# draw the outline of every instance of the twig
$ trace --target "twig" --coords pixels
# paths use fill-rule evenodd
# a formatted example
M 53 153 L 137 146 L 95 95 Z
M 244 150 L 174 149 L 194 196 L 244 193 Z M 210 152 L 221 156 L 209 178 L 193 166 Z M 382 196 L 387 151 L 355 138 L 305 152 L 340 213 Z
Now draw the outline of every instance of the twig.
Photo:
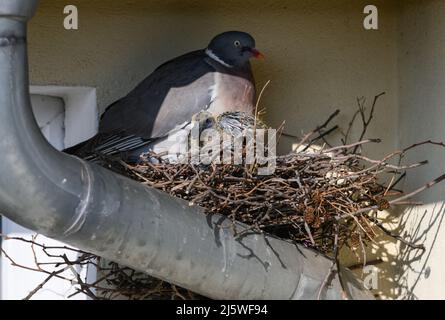
M 378 95 L 374 97 L 374 100 L 372 104 L 370 112 L 367 119 L 366 119 L 364 103 L 366 103 L 364 99 L 362 103 L 358 102 L 360 114 L 361 116 L 363 127 L 362 131 L 358 140 L 361 141 L 364 137 L 372 120 L 374 115 L 375 107 L 379 98 L 385 94 L 385 92 L 383 92 Z M 357 153 L 359 146 L 356 146 L 353 151 L 353 153 Z
M 406 245 L 412 249 L 416 249 L 424 251 L 426 250 L 425 246 L 422 244 L 415 244 L 405 239 L 399 235 L 397 235 L 393 233 L 389 230 L 380 222 L 376 219 L 372 217 L 368 217 L 368 219 L 381 229 L 385 234 L 401 242 Z

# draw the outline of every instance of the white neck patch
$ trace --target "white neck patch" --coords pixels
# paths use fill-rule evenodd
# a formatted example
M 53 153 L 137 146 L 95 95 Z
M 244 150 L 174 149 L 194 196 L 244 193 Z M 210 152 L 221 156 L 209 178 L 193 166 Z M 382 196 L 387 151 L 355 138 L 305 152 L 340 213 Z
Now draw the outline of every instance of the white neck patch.
M 210 57 L 212 59 L 225 66 L 225 67 L 232 68 L 233 68 L 233 66 L 229 64 L 228 64 L 221 59 L 213 53 L 213 51 L 207 48 L 205 51 L 206 55 Z

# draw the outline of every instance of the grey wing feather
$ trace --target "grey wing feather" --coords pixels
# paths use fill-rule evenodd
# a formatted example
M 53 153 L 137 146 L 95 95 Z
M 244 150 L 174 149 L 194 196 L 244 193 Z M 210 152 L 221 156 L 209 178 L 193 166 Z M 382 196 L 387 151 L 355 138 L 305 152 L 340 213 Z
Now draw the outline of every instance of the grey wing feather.
M 103 156 L 112 156 L 143 147 L 149 145 L 151 141 L 134 135 L 118 134 L 103 134 L 98 134 L 92 138 L 84 142 L 64 150 L 65 153 L 72 154 L 82 158 L 86 160 L 93 161 L 100 159 Z
M 204 53 L 200 50 L 185 55 L 163 64 L 158 68 L 125 97 L 112 104 L 106 111 L 102 117 L 98 134 L 111 134 L 116 133 L 122 136 L 137 136 L 146 140 L 165 136 L 173 129 L 190 120 L 194 114 L 206 108 L 211 102 L 211 94 L 210 89 L 213 84 L 213 68 L 205 62 Z

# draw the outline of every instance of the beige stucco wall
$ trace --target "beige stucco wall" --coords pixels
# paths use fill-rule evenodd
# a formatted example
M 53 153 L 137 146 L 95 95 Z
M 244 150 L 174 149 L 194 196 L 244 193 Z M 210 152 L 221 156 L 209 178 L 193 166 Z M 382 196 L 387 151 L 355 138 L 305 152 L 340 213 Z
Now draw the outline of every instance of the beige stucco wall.
M 399 46 L 400 111 L 399 115 L 400 125 L 400 144 L 405 146 L 419 141 L 431 139 L 437 141 L 445 141 L 445 41 L 445 1 L 437 0 L 403 1 L 399 24 L 400 31 Z M 426 205 L 413 208 L 407 208 L 405 214 L 401 216 L 398 228 L 410 233 L 413 240 L 425 244 L 427 250 L 423 253 L 406 249 L 400 245 L 397 257 L 406 262 L 409 266 L 400 264 L 396 279 L 402 289 L 402 293 L 410 292 L 409 297 L 415 299 L 445 299 L 445 293 L 445 229 L 443 221 L 445 213 L 445 205 L 443 201 L 445 192 L 445 184 L 441 184 L 416 198 Z M 407 160 L 414 161 L 428 159 L 431 164 L 410 174 L 405 184 L 406 189 L 413 189 L 445 172 L 445 148 L 427 146 L 409 156 Z
M 97 88 L 99 106 L 102 111 L 107 105 L 125 94 L 161 63 L 180 54 L 206 46 L 209 40 L 219 32 L 235 29 L 247 31 L 254 35 L 257 40 L 257 45 L 267 56 L 266 61 L 254 61 L 254 69 L 259 89 L 270 79 L 271 83 L 261 103 L 267 110 L 266 118 L 271 125 L 278 126 L 283 120 L 287 121 L 286 133 L 297 134 L 314 128 L 336 108 L 341 108 L 345 114 L 339 120 L 345 125 L 355 107 L 356 96 L 371 97 L 385 90 L 387 95 L 382 102 L 376 121 L 380 126 L 371 128 L 370 135 L 383 137 L 385 143 L 377 149 L 382 153 L 392 148 L 395 144 L 397 101 L 396 63 L 397 53 L 395 41 L 396 25 L 394 1 L 374 1 L 380 9 L 380 31 L 365 31 L 362 26 L 364 7 L 368 1 L 346 0 L 261 1 L 255 0 L 212 2 L 203 0 L 185 1 L 157 1 L 73 0 L 68 2 L 77 5 L 80 19 L 78 31 L 68 31 L 63 28 L 63 8 L 67 3 L 59 0 L 42 0 L 37 16 L 32 20 L 30 28 L 30 54 L 31 80 L 33 84 L 87 85 Z M 281 151 L 288 151 L 293 140 L 283 137 Z
M 271 79 L 261 104 L 267 111 L 266 120 L 274 127 L 286 120 L 286 133 L 298 135 L 315 127 L 337 108 L 341 108 L 340 124 L 345 127 L 356 108 L 356 96 L 366 96 L 369 100 L 382 91 L 388 92 L 379 105 L 369 136 L 385 139 L 382 144 L 368 149 L 368 153 L 379 157 L 398 146 L 429 138 L 442 140 L 445 133 L 442 125 L 445 115 L 443 111 L 445 59 L 444 29 L 445 2 L 441 0 L 372 1 L 379 8 L 380 26 L 379 31 L 365 31 L 362 26 L 364 7 L 369 1 L 353 0 L 334 0 L 267 1 L 255 0 L 214 2 L 206 1 L 69 0 L 79 8 L 80 28 L 77 32 L 63 29 L 63 6 L 69 4 L 59 0 L 42 0 L 37 16 L 31 21 L 29 39 L 31 82 L 35 85 L 60 85 L 89 86 L 97 88 L 99 108 L 103 110 L 107 105 L 125 94 L 162 62 L 185 52 L 204 47 L 212 36 L 220 32 L 232 29 L 248 31 L 257 38 L 257 45 L 267 56 L 266 61 L 254 61 L 254 70 L 259 88 Z M 432 249 L 422 256 L 407 250 L 397 242 L 381 237 L 387 245 L 370 247 L 368 259 L 382 258 L 387 262 L 378 266 L 381 270 L 378 294 L 388 297 L 398 298 L 411 288 L 417 298 L 445 297 L 445 272 L 440 268 L 445 253 L 440 245 L 445 239 L 439 227 L 442 220 L 441 201 L 444 189 L 443 185 L 422 197 L 429 205 L 421 207 L 400 219 L 394 214 L 388 216 L 389 225 L 400 232 L 414 233 Z M 408 177 L 406 188 L 410 189 L 439 174 L 443 167 L 444 152 L 425 148 L 425 154 L 417 154 L 418 158 L 432 159 L 429 169 L 420 169 Z M 289 138 L 282 138 L 280 152 L 288 151 L 293 141 Z M 345 254 L 345 262 L 351 257 Z

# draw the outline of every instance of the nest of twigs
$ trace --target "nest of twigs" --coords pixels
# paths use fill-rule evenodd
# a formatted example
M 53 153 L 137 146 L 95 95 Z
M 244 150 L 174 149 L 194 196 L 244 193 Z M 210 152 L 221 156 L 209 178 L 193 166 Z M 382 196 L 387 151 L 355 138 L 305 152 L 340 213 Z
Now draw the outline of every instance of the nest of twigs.
M 205 208 L 207 213 L 220 214 L 249 225 L 249 231 L 264 232 L 312 247 L 324 253 L 331 253 L 333 249 L 334 234 L 339 236 L 339 243 L 355 246 L 355 234 L 362 234 L 368 223 L 358 215 L 362 228 L 353 227 L 358 221 L 352 217 L 360 210 L 372 207 L 388 210 L 389 204 L 387 198 L 390 188 L 378 183 L 377 171 L 363 165 L 361 156 L 349 153 L 353 146 L 306 152 L 298 152 L 277 158 L 274 175 L 258 175 L 255 166 L 224 164 L 213 164 L 206 166 L 187 164 L 172 164 L 151 153 L 149 161 L 133 166 L 122 164 L 123 168 L 128 176 L 154 188 L 164 191 L 175 197 L 188 201 L 191 206 L 197 205 Z M 363 238 L 373 239 L 374 233 L 370 230 Z M 158 163 L 152 164 L 153 158 L 158 158 Z
M 377 219 L 376 212 L 389 209 L 393 206 L 406 203 L 410 197 L 424 190 L 425 186 L 407 195 L 397 188 L 406 171 L 426 164 L 426 161 L 407 165 L 400 165 L 401 159 L 405 153 L 421 144 L 441 144 L 428 141 L 388 154 L 384 159 L 375 160 L 362 155 L 363 148 L 369 143 L 380 143 L 380 139 L 364 139 L 375 110 L 375 105 L 381 95 L 377 95 L 368 111 L 365 107 L 365 100 L 358 100 L 358 110 L 352 119 L 340 145 L 332 146 L 327 142 L 326 137 L 340 128 L 336 126 L 328 127 L 334 118 L 339 114 L 339 110 L 335 111 L 326 122 L 301 138 L 295 147 L 296 151 L 286 155 L 276 157 L 275 169 L 271 175 L 263 175 L 258 172 L 259 165 L 236 164 L 221 164 L 199 165 L 188 163 L 183 164 L 173 163 L 162 155 L 147 154 L 139 165 L 131 165 L 115 159 L 103 159 L 104 165 L 141 183 L 163 191 L 175 197 L 188 201 L 190 206 L 201 206 L 210 214 L 219 214 L 248 225 L 246 232 L 268 233 L 283 239 L 294 241 L 329 255 L 336 255 L 339 249 L 345 245 L 354 250 L 364 246 L 376 236 L 375 226 L 387 232 Z M 362 119 L 362 129 L 359 142 L 348 143 L 349 135 L 356 119 Z M 243 126 L 247 123 L 264 126 L 260 121 L 246 121 L 243 115 Z M 432 183 L 440 182 L 441 178 Z

